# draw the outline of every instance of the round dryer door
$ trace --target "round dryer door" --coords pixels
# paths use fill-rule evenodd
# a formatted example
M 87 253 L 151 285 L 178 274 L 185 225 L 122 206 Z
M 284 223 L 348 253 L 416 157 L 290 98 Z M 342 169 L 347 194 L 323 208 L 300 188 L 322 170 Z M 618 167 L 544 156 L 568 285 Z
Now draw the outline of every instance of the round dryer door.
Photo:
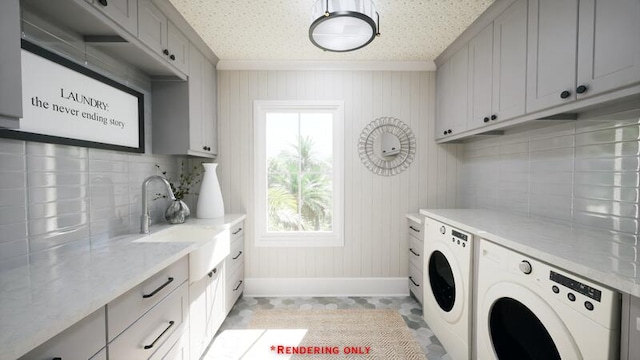
M 489 315 L 490 334 L 495 353 L 498 359 L 541 360 L 550 360 L 561 359 L 558 349 L 551 336 L 541 321 L 529 308 L 520 302 L 511 298 L 503 297 L 494 302 Z
M 447 312 L 451 311 L 454 306 L 456 297 L 456 289 L 454 279 L 454 277 L 450 263 L 442 252 L 436 250 L 431 255 L 429 262 L 429 276 L 431 289 L 435 299 L 441 309 Z

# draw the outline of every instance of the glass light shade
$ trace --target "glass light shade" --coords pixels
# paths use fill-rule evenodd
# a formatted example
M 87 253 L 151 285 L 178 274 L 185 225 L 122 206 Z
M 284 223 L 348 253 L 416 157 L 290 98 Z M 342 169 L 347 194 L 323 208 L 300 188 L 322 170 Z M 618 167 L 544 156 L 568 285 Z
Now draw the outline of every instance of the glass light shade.
M 323 50 L 338 52 L 352 51 L 363 47 L 370 43 L 378 33 L 378 27 L 373 19 L 378 16 L 373 0 L 317 0 L 312 7 L 312 23 L 309 30 L 309 37 L 312 43 Z

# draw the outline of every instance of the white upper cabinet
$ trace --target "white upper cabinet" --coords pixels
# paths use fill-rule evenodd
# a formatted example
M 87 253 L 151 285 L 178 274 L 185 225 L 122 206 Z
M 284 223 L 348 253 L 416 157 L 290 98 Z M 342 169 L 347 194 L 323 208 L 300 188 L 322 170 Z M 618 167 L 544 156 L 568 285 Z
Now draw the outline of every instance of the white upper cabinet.
M 640 82 L 640 0 L 580 0 L 579 18 L 578 57 L 577 85 L 576 89 L 578 99 L 598 94 Z
M 468 87 L 469 49 L 466 45 L 445 63 L 438 68 L 437 75 L 437 102 L 436 109 L 437 113 L 436 120 L 436 137 L 441 138 L 459 133 L 465 131 L 467 126 L 468 110 Z
M 493 55 L 492 110 L 490 122 L 512 119 L 525 113 L 526 93 L 527 36 L 527 22 L 528 0 L 518 0 L 495 19 L 493 26 Z
M 167 47 L 169 54 L 169 58 L 170 62 L 185 74 L 189 74 L 189 52 L 190 44 L 187 38 L 172 22 L 168 21 L 167 30 L 168 28 L 167 39 Z
M 578 19 L 578 0 L 530 0 L 529 5 L 528 67 L 527 76 L 527 111 L 532 112 L 548 108 L 575 99 L 577 43 Z
M 518 0 L 505 9 L 495 20 L 487 25 L 469 41 L 469 43 L 438 68 L 437 81 L 438 112 L 436 138 L 442 138 L 472 130 L 503 120 L 508 120 L 525 113 L 526 93 L 527 39 L 527 0 Z
M 640 82 L 640 4 L 639 0 L 531 0 L 529 18 L 529 56 L 527 112 L 533 112 L 571 101 L 604 93 Z
M 493 115 L 494 121 L 496 116 L 492 114 L 492 74 L 493 68 L 492 64 L 493 54 L 493 24 L 489 24 L 477 35 L 469 42 L 469 77 L 468 96 L 469 116 L 467 124 L 467 129 L 475 129 L 489 122 Z
M 190 46 L 189 57 L 189 76 L 187 82 L 173 81 L 152 81 L 153 152 L 160 154 L 191 155 L 205 157 L 214 157 L 217 153 L 217 114 L 216 75 L 215 68 L 194 46 Z
M 189 41 L 150 0 L 139 0 L 138 21 L 138 38 L 146 45 L 185 74 L 188 74 L 189 65 L 188 61 L 189 47 Z
M 137 34 L 137 25 L 138 20 L 137 13 L 138 7 L 137 0 L 86 0 L 99 10 L 132 34 Z

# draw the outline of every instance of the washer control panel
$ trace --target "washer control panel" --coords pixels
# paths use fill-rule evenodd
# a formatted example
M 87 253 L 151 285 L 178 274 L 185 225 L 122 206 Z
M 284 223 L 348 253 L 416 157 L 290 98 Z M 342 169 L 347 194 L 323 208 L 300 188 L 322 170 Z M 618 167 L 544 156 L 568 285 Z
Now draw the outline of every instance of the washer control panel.
M 469 237 L 470 236 L 466 234 L 453 229 L 451 229 L 451 233 L 452 239 L 451 237 L 452 242 L 463 247 L 463 248 L 468 246 Z

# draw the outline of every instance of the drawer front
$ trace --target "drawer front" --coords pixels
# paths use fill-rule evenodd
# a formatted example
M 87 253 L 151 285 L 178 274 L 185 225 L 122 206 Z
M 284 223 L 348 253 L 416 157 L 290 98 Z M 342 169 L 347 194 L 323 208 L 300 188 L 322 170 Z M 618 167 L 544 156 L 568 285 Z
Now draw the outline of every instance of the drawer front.
M 244 221 L 241 222 L 235 225 L 231 228 L 231 238 L 232 242 L 237 239 L 243 236 L 244 234 Z
M 423 299 L 424 288 L 422 271 L 418 270 L 414 265 L 410 265 L 409 270 L 409 289 L 415 296 L 422 305 Z
M 184 257 L 168 267 L 153 276 L 107 305 L 108 327 L 109 342 L 117 336 L 129 326 L 137 319 L 149 310 L 186 280 L 188 276 L 188 258 Z
M 409 242 L 409 256 L 410 264 L 416 267 L 420 272 L 423 268 L 424 258 L 424 252 L 423 254 L 424 246 L 424 242 L 420 241 L 413 237 L 410 237 Z
M 227 278 L 230 278 L 239 268 L 244 266 L 244 238 L 242 237 L 232 242 L 230 254 L 227 258 L 225 262 L 225 271 L 227 275 Z
M 110 360 L 152 359 L 165 342 L 180 336 L 184 330 L 186 321 L 188 317 L 188 290 L 187 283 L 184 281 L 182 285 L 153 308 L 107 346 Z
M 105 310 L 103 306 L 101 309 L 93 313 L 72 326 L 32 351 L 20 358 L 20 360 L 49 360 L 57 357 L 66 360 L 86 360 L 90 358 L 106 345 Z
M 244 269 L 240 268 L 237 272 L 227 279 L 226 294 L 225 309 L 225 313 L 229 313 L 235 303 L 243 292 L 245 283 L 244 282 Z
M 184 326 L 181 333 L 176 333 L 161 346 L 153 355 L 150 360 L 189 360 L 189 344 L 188 331 L 186 331 L 186 326 Z
M 423 231 L 424 233 L 424 226 L 419 223 L 416 222 L 411 220 L 408 220 L 407 230 L 410 235 L 415 238 L 421 241 L 423 240 L 424 236 Z

